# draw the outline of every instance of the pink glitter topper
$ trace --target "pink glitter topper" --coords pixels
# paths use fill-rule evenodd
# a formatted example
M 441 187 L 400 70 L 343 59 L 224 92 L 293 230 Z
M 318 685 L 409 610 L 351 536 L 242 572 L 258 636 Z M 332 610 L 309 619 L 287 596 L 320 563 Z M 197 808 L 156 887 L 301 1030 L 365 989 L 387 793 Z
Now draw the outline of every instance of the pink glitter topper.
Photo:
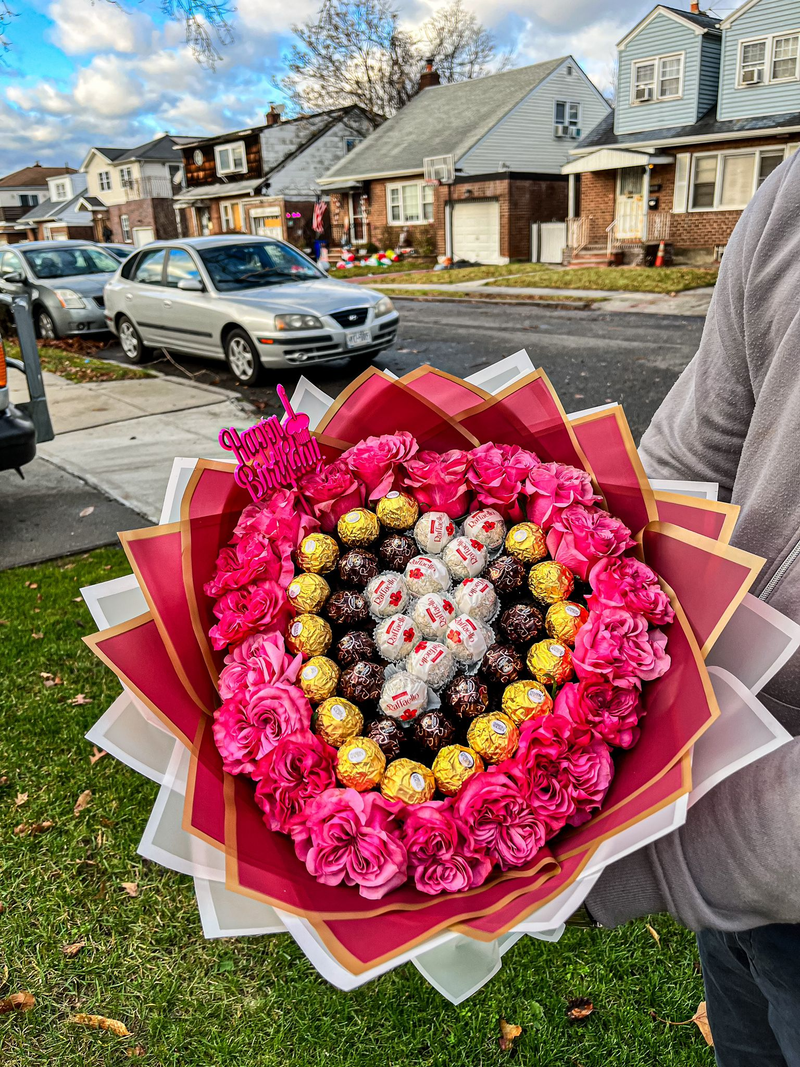
M 283 422 L 274 415 L 255 424 L 240 434 L 234 427 L 220 430 L 219 443 L 225 449 L 235 453 L 238 464 L 234 474 L 237 484 L 248 490 L 254 501 L 259 501 L 270 491 L 280 487 L 296 488 L 299 475 L 305 471 L 319 466 L 322 458 L 317 442 L 310 434 L 308 416 L 294 412 L 283 385 L 278 385 L 276 390 L 287 416 Z

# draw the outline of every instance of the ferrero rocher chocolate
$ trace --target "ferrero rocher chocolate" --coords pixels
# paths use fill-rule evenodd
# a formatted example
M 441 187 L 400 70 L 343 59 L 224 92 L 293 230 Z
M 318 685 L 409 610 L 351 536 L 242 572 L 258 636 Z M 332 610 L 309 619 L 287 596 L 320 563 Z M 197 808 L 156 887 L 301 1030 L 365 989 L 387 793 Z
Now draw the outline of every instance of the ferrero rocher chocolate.
M 336 659 L 342 668 L 347 668 L 362 660 L 374 660 L 376 656 L 376 649 L 374 641 L 366 632 L 355 630 L 347 633 L 337 642 L 335 653 Z
M 409 536 L 402 534 L 392 534 L 381 543 L 378 549 L 378 553 L 382 562 L 392 571 L 402 572 L 411 559 L 418 554 L 418 547 L 415 541 Z
M 568 680 L 573 674 L 573 665 L 571 651 L 567 645 L 553 639 L 546 639 L 533 645 L 527 654 L 527 664 L 528 668 L 535 679 L 545 685 L 555 684 L 560 685 Z
M 457 674 L 442 693 L 442 700 L 445 707 L 451 709 L 460 719 L 469 720 L 486 712 L 489 706 L 489 693 L 487 684 L 474 675 Z
M 369 545 L 377 539 L 379 532 L 379 524 L 376 514 L 364 508 L 357 508 L 343 514 L 337 524 L 337 533 L 342 542 L 346 545 L 356 547 Z
M 360 736 L 346 740 L 339 748 L 336 763 L 336 774 L 340 782 L 346 787 L 350 787 L 362 792 L 373 788 L 380 782 L 386 766 L 386 758 L 376 742 L 366 737 Z
M 365 735 L 378 744 L 389 762 L 401 756 L 406 740 L 406 731 L 393 719 L 381 716 L 368 725 Z
M 386 528 L 401 531 L 409 529 L 417 520 L 419 513 L 419 507 L 414 498 L 407 494 L 395 490 L 390 492 L 378 501 L 376 508 L 377 517 Z
M 366 661 L 358 661 L 343 672 L 340 679 L 339 692 L 346 698 L 360 705 L 371 705 L 376 703 L 380 695 L 384 682 L 384 666 L 377 663 Z
M 444 747 L 437 754 L 434 760 L 432 769 L 438 790 L 446 796 L 455 796 L 463 784 L 474 774 L 484 769 L 484 765 L 480 756 L 473 749 L 457 744 Z
M 380 567 L 377 557 L 372 552 L 358 548 L 354 548 L 342 555 L 338 564 L 338 571 L 342 584 L 359 589 L 363 589 L 371 579 L 379 573 Z
M 508 640 L 515 644 L 529 644 L 534 641 L 543 627 L 544 622 L 542 614 L 538 608 L 532 603 L 523 602 L 511 606 L 502 613 L 499 620 L 500 629 Z
M 573 646 L 578 632 L 588 619 L 588 611 L 581 605 L 567 601 L 560 601 L 550 605 L 545 618 L 545 628 L 548 634 L 557 640 L 569 645 Z
M 348 589 L 340 589 L 331 595 L 325 607 L 325 611 L 332 623 L 345 626 L 352 627 L 365 622 L 369 617 L 369 610 L 364 596 L 356 590 Z
M 505 539 L 506 550 L 512 555 L 524 562 L 534 563 L 545 558 L 547 554 L 547 546 L 544 532 L 539 526 L 531 522 L 524 521 L 513 526 L 508 532 Z
M 435 791 L 435 781 L 433 773 L 428 767 L 409 759 L 400 758 L 387 766 L 381 782 L 381 792 L 387 800 L 398 800 L 408 804 L 423 803 L 432 799 Z
M 339 547 L 334 538 L 322 533 L 316 533 L 305 536 L 297 549 L 297 563 L 303 571 L 322 574 L 330 572 L 335 568 L 339 555 Z
M 549 714 L 553 711 L 553 701 L 546 689 L 540 682 L 529 679 L 512 682 L 504 691 L 502 697 L 502 711 L 518 726 L 525 721 Z
M 332 637 L 331 627 L 326 620 L 315 614 L 303 614 L 294 619 L 289 626 L 286 637 L 286 643 L 291 651 L 295 653 L 301 653 L 307 657 L 323 655 L 331 645 Z
M 347 740 L 360 734 L 363 727 L 363 717 L 359 707 L 339 696 L 332 696 L 322 701 L 318 706 L 313 724 L 315 732 L 327 743 L 337 748 Z
M 480 716 L 471 722 L 467 735 L 467 740 L 470 747 L 489 763 L 499 763 L 513 755 L 519 743 L 519 731 L 510 717 L 501 712 L 493 712 Z
M 509 645 L 495 644 L 488 649 L 481 664 L 480 671 L 484 678 L 491 683 L 504 685 L 519 679 L 523 670 L 523 662 L 521 656 L 513 646 Z
M 287 597 L 298 613 L 316 613 L 322 608 L 330 594 L 330 587 L 328 583 L 321 575 L 311 572 L 304 572 L 297 575 L 291 582 L 287 589 Z
M 313 656 L 303 667 L 300 673 L 299 680 L 301 688 L 309 700 L 315 703 L 323 701 L 334 693 L 339 679 L 339 668 L 332 660 L 324 656 Z
M 550 604 L 567 599 L 574 589 L 574 578 L 572 572 L 564 565 L 555 561 L 545 561 L 535 564 L 530 571 L 528 577 L 528 585 L 531 592 L 536 599 L 542 603 Z
M 523 586 L 525 579 L 525 569 L 523 563 L 515 557 L 510 555 L 502 555 L 490 561 L 484 571 L 482 576 L 493 584 L 498 594 L 503 595 L 515 592 Z
M 454 725 L 439 709 L 425 712 L 417 717 L 412 723 L 411 730 L 414 739 L 419 746 L 431 753 L 435 753 L 454 739 L 456 730 Z

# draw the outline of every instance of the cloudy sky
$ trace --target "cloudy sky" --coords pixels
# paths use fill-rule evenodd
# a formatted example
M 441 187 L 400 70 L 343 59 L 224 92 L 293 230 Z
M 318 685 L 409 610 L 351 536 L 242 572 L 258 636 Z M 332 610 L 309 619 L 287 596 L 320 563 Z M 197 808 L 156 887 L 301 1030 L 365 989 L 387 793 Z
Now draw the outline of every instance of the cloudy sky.
M 314 13 L 319 0 L 236 0 L 232 20 L 236 38 L 213 73 L 199 66 L 185 45 L 181 26 L 163 17 L 159 0 L 28 0 L 11 2 L 12 8 L 20 12 L 7 29 L 10 46 L 0 67 L 0 175 L 33 162 L 78 166 L 89 146 L 134 146 L 162 132 L 201 135 L 258 123 L 270 102 L 283 102 L 271 79 L 282 72 L 281 58 L 291 40 L 291 23 Z M 514 66 L 572 52 L 602 90 L 608 87 L 613 67 L 614 43 L 653 6 L 648 0 L 466 0 L 467 4 L 495 34 L 502 47 L 515 47 Z M 398 0 L 397 6 L 409 27 L 418 26 L 442 0 Z M 674 0 L 675 5 L 689 7 L 689 0 Z

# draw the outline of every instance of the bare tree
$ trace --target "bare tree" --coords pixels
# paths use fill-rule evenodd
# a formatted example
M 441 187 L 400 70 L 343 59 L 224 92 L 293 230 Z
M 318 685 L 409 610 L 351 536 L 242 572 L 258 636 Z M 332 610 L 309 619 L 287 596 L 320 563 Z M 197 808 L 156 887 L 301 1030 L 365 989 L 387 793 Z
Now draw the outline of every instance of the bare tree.
M 441 8 L 423 24 L 418 48 L 431 58 L 442 82 L 449 83 L 480 77 L 497 68 L 497 45 L 494 37 L 477 19 L 474 13 L 465 9 L 463 0 L 451 0 L 450 4 Z M 508 60 L 501 61 L 500 67 L 505 66 Z
M 228 0 L 161 0 L 161 10 L 170 18 L 184 23 L 186 39 L 195 59 L 202 65 L 214 69 L 218 61 L 222 58 L 219 47 L 231 44 L 235 36 L 229 20 L 231 12 Z M 117 0 L 107 0 L 113 3 Z

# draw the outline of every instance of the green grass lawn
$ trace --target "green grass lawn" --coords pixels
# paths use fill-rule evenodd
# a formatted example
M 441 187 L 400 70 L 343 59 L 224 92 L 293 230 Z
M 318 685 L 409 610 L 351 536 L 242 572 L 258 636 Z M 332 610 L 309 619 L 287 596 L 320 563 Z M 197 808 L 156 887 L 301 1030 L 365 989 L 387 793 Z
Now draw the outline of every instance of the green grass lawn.
M 479 994 L 458 1008 L 446 1003 L 409 964 L 351 994 L 338 993 L 317 975 L 288 936 L 206 942 L 202 937 L 190 879 L 142 861 L 135 852 L 158 788 L 106 755 L 93 764 L 83 735 L 118 692 L 118 682 L 79 641 L 94 625 L 79 597 L 79 586 L 108 579 L 129 570 L 120 549 L 101 549 L 80 558 L 0 573 L 0 813 L 0 998 L 27 989 L 37 998 L 33 1010 L 0 1015 L 0 1063 L 5 1067 L 110 1067 L 129 1063 L 160 1067 L 488 1067 L 507 1063 L 543 1067 L 712 1067 L 713 1055 L 694 1026 L 668 1027 L 650 1018 L 690 1019 L 703 995 L 692 937 L 661 916 L 650 920 L 662 939 L 657 944 L 641 920 L 618 932 L 570 931 L 557 946 L 524 938 L 507 956 L 501 972 Z M 132 1033 L 130 1039 L 75 1026 L 67 1019 L 78 1011 L 120 1019 Z M 596 1008 L 582 1026 L 568 1022 L 565 1004 L 574 997 L 589 997 Z M 497 1044 L 500 1017 L 524 1028 L 513 1051 L 503 1053 Z M 36 835 L 15 834 L 16 826 L 50 820 L 54 826 Z M 72 809 L 84 790 L 92 790 L 91 803 L 76 816 Z M 86 942 L 76 958 L 66 958 L 63 946 Z M 136 882 L 139 896 L 130 897 L 121 885 Z M 90 704 L 74 703 L 81 693 Z
M 58 375 L 72 382 L 82 383 L 87 382 L 103 382 L 153 377 L 151 372 L 134 366 L 128 366 L 115 362 L 96 359 L 89 356 L 67 352 L 60 349 L 43 346 L 39 348 L 39 353 L 42 369 Z M 20 359 L 19 347 L 8 345 L 7 354 L 11 357 Z
M 346 280 L 350 278 L 358 278 L 378 276 L 383 273 L 390 274 L 397 272 L 419 272 L 424 269 L 433 267 L 436 262 L 436 258 L 418 257 L 412 257 L 395 262 L 385 268 L 372 266 L 368 267 L 356 266 L 343 270 L 339 270 L 334 267 L 330 271 L 330 276 Z
M 411 273 L 395 284 L 441 284 L 456 285 L 461 282 L 487 279 L 489 284 L 509 286 L 575 289 L 592 289 L 657 293 L 670 293 L 714 285 L 718 274 L 717 268 L 594 268 L 556 269 L 540 264 L 519 263 L 502 266 L 478 266 L 433 273 L 427 272 Z

